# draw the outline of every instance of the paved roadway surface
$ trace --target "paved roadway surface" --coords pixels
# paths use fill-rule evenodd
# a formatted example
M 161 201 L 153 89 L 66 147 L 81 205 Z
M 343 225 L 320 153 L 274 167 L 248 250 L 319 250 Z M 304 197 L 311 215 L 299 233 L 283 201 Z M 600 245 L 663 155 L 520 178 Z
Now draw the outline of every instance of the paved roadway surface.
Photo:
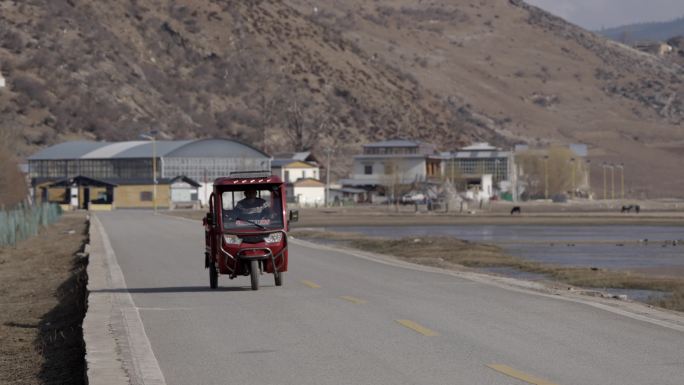
M 290 245 L 290 267 L 284 287 L 275 287 L 271 276 L 262 276 L 263 287 L 258 291 L 250 291 L 248 276 L 231 280 L 221 275 L 218 290 L 208 289 L 208 273 L 203 267 L 203 230 L 199 223 L 138 211 L 119 211 L 97 214 L 106 231 L 166 383 L 173 384 L 497 384 L 619 385 L 636 384 L 681 385 L 684 381 L 684 333 L 578 303 L 530 293 L 522 293 L 445 274 L 409 269 L 299 243 Z

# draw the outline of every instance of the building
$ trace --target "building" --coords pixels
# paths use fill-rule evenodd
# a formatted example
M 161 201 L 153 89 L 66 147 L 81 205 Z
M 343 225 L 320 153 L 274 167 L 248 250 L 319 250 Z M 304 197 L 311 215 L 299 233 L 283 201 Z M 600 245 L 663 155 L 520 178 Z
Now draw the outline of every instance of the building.
M 463 182 L 463 188 L 467 191 L 475 189 L 485 192 L 488 197 L 495 195 L 496 191 L 512 191 L 512 186 L 516 183 L 515 164 L 512 152 L 499 149 L 487 143 L 476 143 L 470 146 L 459 149 L 453 152 L 443 153 L 445 163 L 444 168 L 445 176 L 456 183 Z M 492 186 L 494 191 L 486 191 L 483 181 Z M 489 175 L 491 180 L 482 177 Z
M 368 144 L 363 146 L 363 154 L 353 157 L 353 169 L 351 178 L 339 180 L 341 186 L 362 188 L 369 192 L 366 200 L 372 202 L 380 196 L 394 195 L 389 191 L 385 194 L 385 190 L 391 190 L 392 186 L 396 186 L 429 181 L 439 178 L 442 173 L 441 166 L 442 160 L 434 145 L 418 141 L 395 139 Z
M 673 52 L 673 47 L 667 43 L 659 42 L 638 42 L 634 44 L 634 48 L 644 52 L 659 56 L 665 56 Z
M 325 184 L 319 180 L 310 178 L 299 179 L 295 182 L 288 185 L 288 197 L 295 203 L 296 203 L 301 207 L 317 207 L 325 205 Z
M 191 199 L 206 204 L 214 179 L 225 176 L 234 171 L 269 170 L 271 160 L 270 156 L 248 145 L 229 139 L 198 139 L 200 140 L 105 142 L 81 141 L 66 142 L 47 148 L 28 158 L 29 170 L 34 196 L 38 199 L 62 202 L 77 207 L 88 207 L 92 201 L 105 202 L 113 207 L 154 207 L 174 207 L 178 199 Z
M 367 192 L 366 190 L 358 188 L 348 187 L 343 187 L 340 185 L 336 184 L 330 186 L 330 205 L 335 206 L 352 205 L 358 202 L 362 202 Z
M 285 183 L 293 183 L 300 179 L 320 179 L 320 167 L 318 162 L 314 156 L 309 152 L 299 152 L 297 153 L 288 153 L 275 155 L 271 163 L 271 169 L 273 174 L 279 176 Z
M 325 205 L 325 184 L 320 181 L 320 166 L 316 158 L 309 152 L 298 152 L 296 153 L 287 153 L 275 155 L 271 163 L 272 174 L 279 176 L 287 185 L 288 193 L 288 200 L 292 203 L 296 203 L 303 207 L 315 207 Z

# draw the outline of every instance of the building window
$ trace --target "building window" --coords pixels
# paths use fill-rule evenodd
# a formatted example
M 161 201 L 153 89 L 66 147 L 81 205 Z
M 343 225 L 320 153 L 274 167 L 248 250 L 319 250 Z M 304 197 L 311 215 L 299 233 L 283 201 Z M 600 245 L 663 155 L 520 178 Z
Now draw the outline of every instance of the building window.
M 144 202 L 153 200 L 153 193 L 149 191 L 144 191 L 140 193 L 140 200 Z
M 372 175 L 373 171 L 373 166 L 371 165 L 364 165 L 364 174 L 367 175 Z

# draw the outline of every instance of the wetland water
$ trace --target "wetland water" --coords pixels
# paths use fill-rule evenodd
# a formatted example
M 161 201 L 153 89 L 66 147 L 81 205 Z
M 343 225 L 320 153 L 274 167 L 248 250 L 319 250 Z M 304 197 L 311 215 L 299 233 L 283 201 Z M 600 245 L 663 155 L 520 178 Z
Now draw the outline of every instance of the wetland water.
M 684 276 L 684 227 L 673 226 L 605 225 L 590 226 L 544 225 L 448 225 L 414 227 L 408 226 L 340 227 L 329 227 L 325 230 L 344 232 L 353 232 L 366 235 L 392 238 L 434 236 L 452 236 L 459 239 L 496 244 L 503 248 L 509 254 L 526 259 L 547 263 L 568 266 L 595 267 L 608 269 L 641 271 L 642 272 Z M 673 241 L 677 241 L 677 246 L 673 245 Z
M 672 226 L 606 225 L 587 226 L 547 225 L 543 226 L 533 225 L 437 225 L 433 226 L 384 226 L 326 227 L 328 231 L 357 233 L 369 236 L 392 238 L 436 236 L 449 236 L 464 240 L 494 244 L 503 248 L 508 254 L 529 260 L 564 266 L 593 267 L 616 270 L 628 270 L 653 275 L 662 275 L 684 277 L 684 227 Z M 625 294 L 639 302 L 663 297 L 666 293 L 647 290 L 622 290 L 610 289 L 611 294 Z M 507 268 L 493 268 L 484 270 L 493 273 L 528 280 L 543 280 L 545 276 Z

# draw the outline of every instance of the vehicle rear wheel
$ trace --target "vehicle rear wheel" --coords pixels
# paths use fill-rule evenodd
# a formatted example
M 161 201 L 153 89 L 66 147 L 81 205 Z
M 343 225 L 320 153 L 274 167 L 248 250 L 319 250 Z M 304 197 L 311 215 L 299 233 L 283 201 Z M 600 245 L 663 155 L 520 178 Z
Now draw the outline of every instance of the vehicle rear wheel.
M 258 290 L 259 286 L 259 273 L 258 260 L 253 260 L 250 262 L 250 266 L 251 286 L 252 290 Z
M 209 263 L 209 274 L 210 288 L 215 290 L 218 286 L 218 272 L 214 263 Z
M 275 281 L 275 285 L 278 286 L 282 286 L 284 277 L 284 272 L 278 272 L 274 274 Z

